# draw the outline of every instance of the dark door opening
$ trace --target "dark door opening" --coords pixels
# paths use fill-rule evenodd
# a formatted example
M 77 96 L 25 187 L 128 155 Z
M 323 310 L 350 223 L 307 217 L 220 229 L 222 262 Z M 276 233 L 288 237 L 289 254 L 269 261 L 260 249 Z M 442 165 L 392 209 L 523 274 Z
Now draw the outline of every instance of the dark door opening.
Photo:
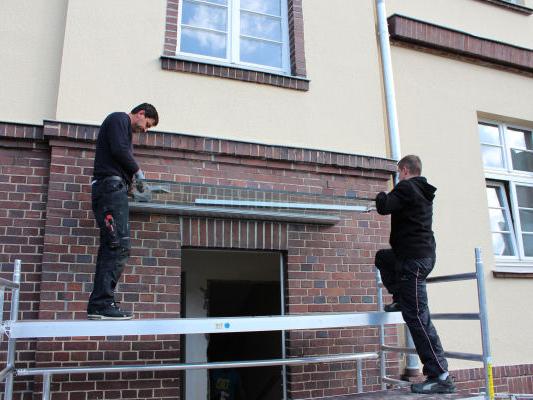
M 246 316 L 279 315 L 281 307 L 280 286 L 278 282 L 231 281 L 222 280 L 210 280 L 207 285 L 208 317 Z M 221 370 L 214 369 L 209 371 L 209 400 L 229 399 L 234 400 L 278 400 L 283 399 L 282 366 L 272 366 L 270 367 L 236 368 Z M 215 334 L 209 336 L 207 356 L 209 362 L 228 361 L 261 360 L 282 357 L 282 345 L 281 334 L 278 330 L 270 332 L 254 332 Z

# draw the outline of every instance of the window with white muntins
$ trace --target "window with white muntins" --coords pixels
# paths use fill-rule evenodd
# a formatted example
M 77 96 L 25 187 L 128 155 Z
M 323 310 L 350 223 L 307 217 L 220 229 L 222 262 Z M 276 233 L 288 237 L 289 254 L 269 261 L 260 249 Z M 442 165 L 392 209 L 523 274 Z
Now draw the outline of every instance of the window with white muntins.
M 182 0 L 180 4 L 177 51 L 180 56 L 189 57 L 224 65 L 233 66 L 237 65 L 275 72 L 290 73 L 287 0 Z
M 485 121 L 478 123 L 478 128 L 482 152 L 485 175 L 487 180 L 486 187 L 492 237 L 493 251 L 497 264 L 506 266 L 533 267 L 533 131 L 528 128 Z

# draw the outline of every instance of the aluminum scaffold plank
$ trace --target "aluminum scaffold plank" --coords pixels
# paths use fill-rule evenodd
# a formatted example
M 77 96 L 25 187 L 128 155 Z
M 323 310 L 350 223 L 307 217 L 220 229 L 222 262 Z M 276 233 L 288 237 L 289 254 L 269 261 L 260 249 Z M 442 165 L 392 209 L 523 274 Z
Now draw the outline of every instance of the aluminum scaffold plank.
M 400 324 L 404 322 L 401 313 L 371 312 L 355 313 L 315 314 L 254 317 L 204 318 L 156 319 L 119 321 L 51 320 L 27 321 L 6 321 L 3 326 L 6 333 L 12 339 L 36 338 L 104 336 L 144 335 L 219 333 L 271 331 L 284 330 L 313 329 L 351 327 L 387 324 Z

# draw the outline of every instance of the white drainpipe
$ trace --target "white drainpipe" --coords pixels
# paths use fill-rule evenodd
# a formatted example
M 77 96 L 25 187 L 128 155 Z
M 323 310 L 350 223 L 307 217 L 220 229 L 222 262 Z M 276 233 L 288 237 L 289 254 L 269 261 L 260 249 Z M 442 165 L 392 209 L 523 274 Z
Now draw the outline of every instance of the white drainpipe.
M 382 71 L 383 75 L 389 137 L 391 152 L 391 158 L 397 161 L 401 159 L 401 152 L 396 103 L 390 45 L 387 16 L 385 0 L 376 0 L 377 16 L 378 32 L 380 47 Z M 418 356 L 411 354 L 406 355 L 406 361 L 405 376 L 414 376 L 419 375 L 419 367 Z M 405 325 L 406 347 L 415 347 L 412 338 L 406 326 Z M 398 180 L 397 173 L 394 178 L 396 184 Z

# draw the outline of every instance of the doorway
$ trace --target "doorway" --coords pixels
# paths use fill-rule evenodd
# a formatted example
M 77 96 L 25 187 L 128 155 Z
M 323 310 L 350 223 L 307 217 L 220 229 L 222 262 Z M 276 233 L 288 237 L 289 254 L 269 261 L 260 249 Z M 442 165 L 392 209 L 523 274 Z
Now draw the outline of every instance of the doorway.
M 183 283 L 183 317 L 192 318 L 242 316 L 278 315 L 283 314 L 283 258 L 280 252 L 207 249 L 183 249 L 182 255 Z M 280 400 L 284 398 L 284 383 L 285 369 L 279 365 L 270 367 L 236 368 L 221 370 L 188 370 L 185 375 L 185 399 L 189 400 L 222 398 L 256 400 Z M 283 333 L 278 331 L 271 332 L 253 332 L 200 335 L 186 335 L 182 336 L 184 362 L 207 362 L 258 360 L 284 357 L 284 346 Z

